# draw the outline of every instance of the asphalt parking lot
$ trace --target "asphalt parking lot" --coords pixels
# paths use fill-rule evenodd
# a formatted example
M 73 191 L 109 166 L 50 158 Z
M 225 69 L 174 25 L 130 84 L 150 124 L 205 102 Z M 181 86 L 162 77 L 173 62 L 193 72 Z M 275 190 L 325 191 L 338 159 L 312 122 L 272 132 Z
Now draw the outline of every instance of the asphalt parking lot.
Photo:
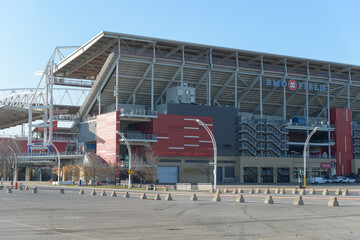
M 203 192 L 196 192 L 198 201 L 189 201 L 190 196 L 195 192 L 176 192 L 130 191 L 130 198 L 124 198 L 125 190 L 116 190 L 118 197 L 111 197 L 110 193 L 114 190 L 106 190 L 107 196 L 100 196 L 101 189 L 96 189 L 97 196 L 90 196 L 90 188 L 85 188 L 85 195 L 79 195 L 79 189 L 72 187 L 65 188 L 65 194 L 60 194 L 59 188 L 44 187 L 40 186 L 36 195 L 30 190 L 19 191 L 14 189 L 12 193 L 8 193 L 5 189 L 0 191 L 0 239 L 199 239 L 203 238 L 210 239 L 360 239 L 360 198 L 358 186 L 352 186 L 349 196 L 337 196 L 340 207 L 327 207 L 329 197 L 334 197 L 336 186 L 330 186 L 330 195 L 322 196 L 319 188 L 317 195 L 303 195 L 304 206 L 293 206 L 294 195 L 288 185 L 286 195 L 275 194 L 273 185 L 271 195 L 275 204 L 263 204 L 267 193 L 252 194 L 248 193 L 249 186 L 245 186 L 243 195 L 246 203 L 236 203 L 235 199 L 240 194 L 224 193 L 220 194 L 221 202 L 212 201 L 214 194 Z M 148 200 L 140 200 L 141 192 L 146 192 Z M 162 200 L 152 200 L 156 193 L 160 194 Z M 163 200 L 168 193 L 173 197 L 172 201 Z M 261 186 L 262 190 L 267 189 Z

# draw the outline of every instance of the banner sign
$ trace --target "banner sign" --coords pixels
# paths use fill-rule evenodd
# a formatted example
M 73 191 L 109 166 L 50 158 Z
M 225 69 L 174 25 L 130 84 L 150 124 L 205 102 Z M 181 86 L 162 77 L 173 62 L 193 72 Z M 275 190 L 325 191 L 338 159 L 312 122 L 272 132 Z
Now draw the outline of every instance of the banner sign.
M 292 91 L 294 91 L 297 89 L 302 89 L 306 90 L 306 89 L 314 91 L 319 91 L 321 92 L 326 90 L 326 86 L 324 84 L 308 83 L 309 84 L 302 82 L 297 82 L 294 80 L 285 81 L 277 80 L 266 79 L 266 83 L 265 81 L 266 86 L 280 87 L 280 86 L 284 88 L 287 87 Z
M 330 169 L 331 167 L 331 163 L 327 162 L 321 162 L 320 165 L 321 169 Z

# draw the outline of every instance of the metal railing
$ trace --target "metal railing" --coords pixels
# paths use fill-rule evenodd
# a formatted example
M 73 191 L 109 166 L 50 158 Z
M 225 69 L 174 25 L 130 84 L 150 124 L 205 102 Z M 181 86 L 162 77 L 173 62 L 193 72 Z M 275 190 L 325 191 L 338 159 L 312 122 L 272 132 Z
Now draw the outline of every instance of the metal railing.
M 156 134 L 152 134 L 134 133 L 123 133 L 125 137 L 128 141 L 149 141 L 153 142 L 157 141 L 157 136 Z M 124 139 L 120 136 L 119 135 L 119 140 L 122 141 L 124 141 Z
M 144 109 L 127 109 L 121 108 L 119 112 L 120 112 L 120 116 L 126 116 L 137 117 L 141 116 L 152 117 L 157 117 L 157 111 L 153 111 Z

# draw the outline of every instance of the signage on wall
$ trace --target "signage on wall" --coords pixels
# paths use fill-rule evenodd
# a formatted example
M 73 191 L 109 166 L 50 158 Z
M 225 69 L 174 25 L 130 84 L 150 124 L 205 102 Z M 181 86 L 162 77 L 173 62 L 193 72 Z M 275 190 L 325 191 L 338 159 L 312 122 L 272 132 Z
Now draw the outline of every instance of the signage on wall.
M 294 80 L 285 81 L 277 80 L 266 79 L 266 83 L 265 81 L 266 86 L 280 87 L 280 86 L 284 88 L 287 87 L 292 91 L 294 91 L 297 89 L 302 89 L 306 90 L 307 89 L 313 91 L 325 91 L 326 87 L 326 86 L 322 84 L 310 83 L 299 82 L 299 83 Z
M 321 169 L 330 169 L 331 167 L 331 163 L 327 162 L 321 162 L 320 165 Z

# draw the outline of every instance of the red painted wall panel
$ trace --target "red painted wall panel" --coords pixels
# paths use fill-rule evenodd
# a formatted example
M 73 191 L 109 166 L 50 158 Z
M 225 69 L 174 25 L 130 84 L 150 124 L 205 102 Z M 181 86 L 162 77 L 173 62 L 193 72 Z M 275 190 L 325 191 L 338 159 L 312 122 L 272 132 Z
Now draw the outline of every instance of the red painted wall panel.
M 96 151 L 97 155 L 101 157 L 104 161 L 110 164 L 116 164 L 119 160 L 119 151 L 120 147 L 118 134 L 115 132 L 120 130 L 120 123 L 119 112 L 114 111 L 110 113 L 98 115 L 97 118 L 97 147 Z
M 331 124 L 335 125 L 335 141 L 336 163 L 336 175 L 345 175 L 351 173 L 351 162 L 353 158 L 352 139 L 351 131 L 352 113 L 351 109 L 335 108 L 330 110 L 330 119 Z
M 153 148 L 155 156 L 175 156 L 198 157 L 213 157 L 213 149 L 210 137 L 204 128 L 196 123 L 195 119 L 199 119 L 206 123 L 212 132 L 213 128 L 213 117 L 202 117 L 175 115 L 159 114 L 157 119 L 153 119 L 153 133 L 158 135 L 158 142 L 153 144 Z

